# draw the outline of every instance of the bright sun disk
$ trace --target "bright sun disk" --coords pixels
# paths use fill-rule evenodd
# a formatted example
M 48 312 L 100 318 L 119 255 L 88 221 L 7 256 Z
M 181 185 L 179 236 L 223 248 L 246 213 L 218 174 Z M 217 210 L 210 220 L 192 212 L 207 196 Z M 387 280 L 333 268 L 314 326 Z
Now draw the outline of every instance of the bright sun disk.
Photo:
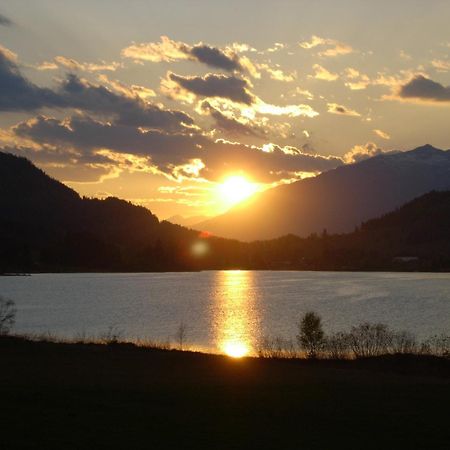
M 218 186 L 219 193 L 224 202 L 228 204 L 235 204 L 240 202 L 244 200 L 254 194 L 257 190 L 257 186 L 249 181 L 243 176 L 236 175 L 226 178 L 225 181 Z

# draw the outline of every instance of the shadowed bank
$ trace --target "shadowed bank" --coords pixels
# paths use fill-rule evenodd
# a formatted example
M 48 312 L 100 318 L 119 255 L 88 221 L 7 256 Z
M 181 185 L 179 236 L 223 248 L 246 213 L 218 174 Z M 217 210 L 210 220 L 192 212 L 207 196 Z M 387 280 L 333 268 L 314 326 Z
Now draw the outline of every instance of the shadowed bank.
M 103 345 L 95 344 L 59 344 L 27 341 L 19 338 L 3 337 L 0 341 L 1 368 L 0 377 L 2 449 L 42 448 L 75 449 L 166 449 L 292 449 L 354 448 L 359 449 L 435 449 L 446 448 L 450 434 L 447 415 L 450 398 L 450 361 L 434 357 L 402 355 L 346 361 L 273 360 L 247 358 L 239 359 L 195 353 L 137 348 L 130 344 Z

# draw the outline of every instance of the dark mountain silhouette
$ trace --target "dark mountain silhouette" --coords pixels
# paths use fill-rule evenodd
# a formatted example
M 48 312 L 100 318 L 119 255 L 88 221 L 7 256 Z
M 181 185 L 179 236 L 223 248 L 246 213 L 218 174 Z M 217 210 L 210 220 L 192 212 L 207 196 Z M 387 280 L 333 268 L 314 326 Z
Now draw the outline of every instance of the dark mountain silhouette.
M 108 198 L 104 200 L 81 198 L 76 192 L 50 177 L 27 160 L 10 154 L 0 153 L 0 273 L 43 271 L 140 271 L 222 269 L 233 268 L 258 269 L 366 270 L 450 270 L 450 192 L 431 192 L 380 218 L 363 223 L 355 232 L 344 234 L 314 233 L 305 238 L 289 235 L 277 239 L 248 243 L 208 236 L 165 221 L 161 222 L 147 209 L 116 198 Z
M 342 166 L 324 173 L 314 178 L 305 179 L 289 185 L 280 186 L 257 195 L 238 205 L 223 215 L 196 225 L 194 228 L 207 231 L 220 236 L 245 240 L 268 239 L 292 233 L 303 237 L 326 228 L 329 233 L 350 232 L 363 221 L 382 215 L 421 195 L 434 190 L 450 190 L 450 151 L 443 151 L 427 145 L 408 152 L 395 152 L 384 154 L 350 165 Z

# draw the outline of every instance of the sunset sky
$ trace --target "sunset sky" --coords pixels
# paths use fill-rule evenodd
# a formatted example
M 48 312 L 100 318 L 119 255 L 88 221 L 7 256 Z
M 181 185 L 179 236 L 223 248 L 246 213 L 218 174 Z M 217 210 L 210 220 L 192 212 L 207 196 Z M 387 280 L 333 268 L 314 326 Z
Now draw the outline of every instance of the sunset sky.
M 227 180 L 234 177 L 237 192 L 251 192 L 295 180 L 385 151 L 411 149 L 426 143 L 445 149 L 450 148 L 450 1 L 261 1 L 118 1 L 5 0 L 0 5 L 0 150 L 26 156 L 49 174 L 74 188 L 79 194 L 101 197 L 114 195 L 148 207 L 162 219 L 178 213 L 184 216 L 213 215 L 226 211 L 240 195 L 226 195 Z

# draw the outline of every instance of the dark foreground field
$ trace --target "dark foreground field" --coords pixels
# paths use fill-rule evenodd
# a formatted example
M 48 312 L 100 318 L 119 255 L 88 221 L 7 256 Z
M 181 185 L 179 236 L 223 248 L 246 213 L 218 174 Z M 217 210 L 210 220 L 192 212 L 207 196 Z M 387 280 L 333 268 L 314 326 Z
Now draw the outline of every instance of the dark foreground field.
M 249 359 L 235 360 L 225 357 L 182 352 L 142 349 L 124 345 L 87 345 L 39 343 L 13 338 L 0 338 L 0 449 L 109 449 L 322 449 L 449 449 L 450 361 L 429 357 L 390 357 L 357 361 L 318 361 Z

